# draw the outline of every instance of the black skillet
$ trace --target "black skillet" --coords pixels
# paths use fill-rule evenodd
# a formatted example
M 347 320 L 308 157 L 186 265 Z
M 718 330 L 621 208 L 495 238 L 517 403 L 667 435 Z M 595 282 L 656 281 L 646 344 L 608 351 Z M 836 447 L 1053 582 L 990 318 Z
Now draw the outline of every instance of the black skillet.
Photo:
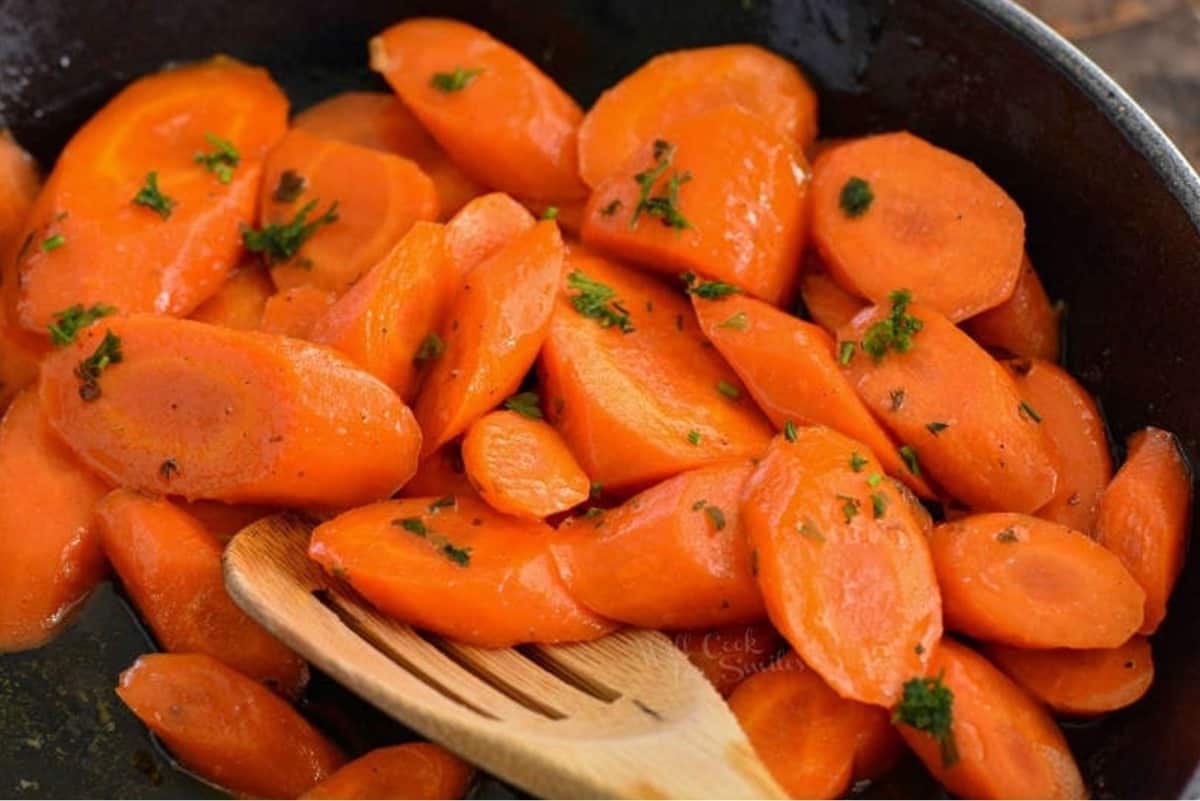
M 524 51 L 587 106 L 600 91 L 660 50 L 743 40 L 765 45 L 799 62 L 822 90 L 822 134 L 830 137 L 906 127 L 977 162 L 1017 199 L 1029 219 L 1028 247 L 1053 296 L 1068 302 L 1069 366 L 1100 397 L 1117 441 L 1140 426 L 1156 424 L 1178 432 L 1193 455 L 1200 435 L 1200 181 L 1144 114 L 1090 62 L 1006 0 L 458 0 L 453 2 L 254 0 L 0 0 L 0 117 L 46 165 L 82 121 L 129 79 L 165 64 L 223 51 L 268 67 L 299 108 L 340 89 L 383 86 L 365 69 L 367 37 L 406 15 L 437 14 L 467 19 Z M 216 792 L 174 769 L 111 692 L 117 673 L 148 647 L 148 641 L 110 588 L 94 596 L 73 628 L 51 646 L 29 654 L 0 656 L 0 797 L 211 796 Z M 1068 731 L 1077 756 L 1096 797 L 1195 797 L 1200 785 L 1193 777 L 1200 756 L 1200 567 L 1193 559 L 1181 580 L 1166 624 L 1153 642 L 1159 675 L 1149 696 L 1131 709 Z M 354 749 L 402 736 L 390 723 L 320 679 L 305 702 L 307 711 Z M 895 778 L 866 791 L 876 797 L 937 793 L 917 766 L 906 765 Z M 505 792 L 492 782 L 476 790 L 484 795 Z

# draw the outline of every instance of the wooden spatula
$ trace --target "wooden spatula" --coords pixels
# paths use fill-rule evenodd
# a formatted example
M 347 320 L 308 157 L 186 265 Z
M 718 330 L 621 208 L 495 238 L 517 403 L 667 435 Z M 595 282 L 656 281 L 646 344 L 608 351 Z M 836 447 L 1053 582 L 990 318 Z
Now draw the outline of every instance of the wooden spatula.
M 422 634 L 376 613 L 344 583 L 326 576 L 305 554 L 314 520 L 291 514 L 267 518 L 242 531 L 225 549 L 224 568 L 227 588 L 239 605 L 286 643 L 352 691 L 410 727 L 508 781 L 542 797 L 784 798 L 783 793 L 757 758 L 726 705 L 711 686 L 663 634 L 646 631 L 623 631 L 590 643 L 491 650 L 465 646 Z

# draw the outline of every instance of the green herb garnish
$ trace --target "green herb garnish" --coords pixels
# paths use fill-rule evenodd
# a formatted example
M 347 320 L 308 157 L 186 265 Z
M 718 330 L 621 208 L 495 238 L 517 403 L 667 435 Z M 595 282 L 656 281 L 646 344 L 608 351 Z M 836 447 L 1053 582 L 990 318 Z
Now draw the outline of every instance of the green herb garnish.
M 321 216 L 309 221 L 307 216 L 316 209 L 319 201 L 314 199 L 304 205 L 296 214 L 291 222 L 284 224 L 272 223 L 261 229 L 254 229 L 242 224 L 241 231 L 244 245 L 248 251 L 262 254 L 269 265 L 287 262 L 293 258 L 304 244 L 320 227 L 334 223 L 338 220 L 336 200 Z
M 272 201 L 279 203 L 292 203 L 303 193 L 307 180 L 298 172 L 291 169 L 282 171 L 277 185 L 272 194 Z
M 905 445 L 899 448 L 899 454 L 909 470 L 916 477 L 921 475 L 917 452 L 910 445 Z
M 240 154 L 232 142 L 209 132 L 204 137 L 213 150 L 209 152 L 196 152 L 193 157 L 194 162 L 202 165 L 208 171 L 216 175 L 220 183 L 227 184 L 231 183 L 233 170 L 240 164 Z
M 76 378 L 80 381 L 79 394 L 81 399 L 86 402 L 95 401 L 102 395 L 98 380 L 102 372 L 111 365 L 119 363 L 123 360 L 121 340 L 109 329 L 92 354 L 77 365 L 74 371 Z
M 151 171 L 147 173 L 144 185 L 133 198 L 133 204 L 144 206 L 156 212 L 164 219 L 169 218 L 176 201 L 162 193 L 159 189 L 157 179 L 158 175 L 156 171 Z
M 842 502 L 841 510 L 845 518 L 845 523 L 850 523 L 855 516 L 859 513 L 860 501 L 856 498 L 847 495 L 837 494 L 837 499 Z
M 912 300 L 911 292 L 906 289 L 899 289 L 888 294 L 892 304 L 890 316 L 871 325 L 861 343 L 861 347 L 877 363 L 883 359 L 889 349 L 899 353 L 906 353 L 911 349 L 914 337 L 923 327 L 923 321 L 909 314 L 906 309 Z
M 1036 423 L 1041 423 L 1043 418 L 1028 402 L 1021 400 L 1019 407 L 1019 411 L 1022 415 L 1027 417 Z
M 885 514 L 888 503 L 887 497 L 881 493 L 872 493 L 870 497 L 873 510 L 873 517 L 876 519 L 882 518 Z
M 718 531 L 723 530 L 726 525 L 726 521 L 722 508 L 712 505 L 707 505 L 704 510 L 712 522 L 714 527 Z
M 849 464 L 852 470 L 857 473 L 862 471 L 862 470 L 870 461 L 856 452 L 852 452 L 849 459 Z
M 674 145 L 663 140 L 655 140 L 653 147 L 653 156 L 656 162 L 654 166 L 635 175 L 634 179 L 640 187 L 639 200 L 630 221 L 630 227 L 634 228 L 642 212 L 660 218 L 664 225 L 681 230 L 693 227 L 690 223 L 680 212 L 678 206 L 678 195 L 680 187 L 692 178 L 690 172 L 674 173 L 668 178 L 665 194 L 651 196 L 654 186 L 670 166 L 675 150 Z
M 99 319 L 117 312 L 115 307 L 97 303 L 86 309 L 82 304 L 77 304 L 54 314 L 55 321 L 48 326 L 53 344 L 57 346 L 65 345 L 74 341 L 79 330 L 90 325 Z
M 790 420 L 786 420 L 783 427 L 783 432 L 785 439 L 789 442 L 796 442 L 797 438 L 797 430 L 794 422 Z
M 428 509 L 431 514 L 436 514 L 440 509 L 454 507 L 456 504 L 456 499 L 454 495 L 447 495 L 437 499 L 430 503 Z
M 927 424 L 926 425 L 927 430 L 935 436 L 949 427 L 948 423 L 935 421 Z
M 698 445 L 701 443 L 702 435 L 698 430 L 693 429 L 688 432 L 687 437 L 688 441 L 693 445 Z
M 444 93 L 452 93 L 460 91 L 467 87 L 483 72 L 482 68 L 467 69 L 457 65 L 452 73 L 434 73 L 429 84 L 434 88 Z
M 414 357 L 414 363 L 421 363 L 439 358 L 445 350 L 446 344 L 436 332 L 431 332 L 422 340 Z
M 686 292 L 707 300 L 715 300 L 724 298 L 742 291 L 739 287 L 722 281 L 700 281 L 693 272 L 688 271 L 680 275 L 680 279 L 684 284 Z
M 717 328 L 726 328 L 741 331 L 746 331 L 749 326 L 749 319 L 746 311 L 740 311 L 730 317 L 718 325 Z
M 805 518 L 804 522 L 796 527 L 796 531 L 803 536 L 818 542 L 824 542 L 825 538 L 820 530 L 814 522 L 809 518 Z
M 574 308 L 585 317 L 596 320 L 603 328 L 615 327 L 627 334 L 635 331 L 628 312 L 616 298 L 616 292 L 609 287 L 590 278 L 582 271 L 574 270 L 567 277 L 568 287 L 577 292 L 570 298 Z
M 61 247 L 66 244 L 66 237 L 61 233 L 56 233 L 45 238 L 40 245 L 40 249 L 44 252 L 51 252 Z
M 844 185 L 840 194 L 840 207 L 847 216 L 853 218 L 860 217 L 868 211 L 874 199 L 874 194 L 868 181 L 858 177 L 851 177 Z
M 898 388 L 890 391 L 889 394 L 891 411 L 895 412 L 900 410 L 905 402 L 906 392 L 903 388 Z
M 717 391 L 728 399 L 735 400 L 739 399 L 742 391 L 735 385 L 723 379 L 717 382 Z
M 998 542 L 1005 543 L 1013 543 L 1018 542 L 1019 538 L 1015 531 L 1012 527 L 1008 527 L 997 533 L 995 538 Z
M 619 199 L 614 199 L 600 209 L 600 214 L 606 217 L 610 217 L 614 215 L 621 209 L 623 205 L 622 201 Z
M 893 714 L 893 722 L 904 724 L 931 735 L 940 746 L 943 766 L 950 767 L 958 761 L 959 757 L 952 730 L 954 697 L 952 691 L 943 684 L 943 675 L 934 678 L 920 677 L 911 679 L 903 685 L 902 697 Z
M 869 487 L 873 488 L 878 487 L 882 482 L 884 476 L 880 473 L 872 473 L 867 476 L 866 481 Z
M 552 221 L 557 219 L 559 215 L 559 211 L 558 207 L 553 205 L 545 208 L 541 215 L 541 220 L 548 220 Z
M 852 360 L 856 350 L 856 344 L 852 341 L 844 341 L 840 343 L 838 353 L 838 361 L 841 366 L 849 365 Z
M 536 392 L 528 391 L 513 396 L 505 401 L 504 407 L 517 413 L 529 419 L 539 420 L 543 419 L 543 413 L 540 407 L 540 397 Z

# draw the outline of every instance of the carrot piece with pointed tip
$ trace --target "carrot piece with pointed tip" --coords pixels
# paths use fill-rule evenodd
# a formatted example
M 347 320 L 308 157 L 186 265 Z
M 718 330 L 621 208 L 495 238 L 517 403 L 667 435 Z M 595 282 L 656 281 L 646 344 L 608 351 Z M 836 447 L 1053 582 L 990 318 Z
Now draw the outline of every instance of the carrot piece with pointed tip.
M 750 552 L 738 511 L 742 489 L 753 467 L 750 463 L 740 460 L 684 472 L 643 492 L 619 506 L 594 516 L 570 518 L 561 525 L 552 550 L 568 589 L 579 602 L 606 618 L 646 628 L 675 630 L 754 622 L 765 616 L 762 597 L 753 574 Z M 670 580 L 664 580 L 663 570 L 669 571 Z
M 782 137 L 768 122 L 738 107 L 724 106 L 673 122 L 640 148 L 622 168 L 597 185 L 587 204 L 581 234 L 583 242 L 591 248 L 667 273 L 690 271 L 739 286 L 755 296 L 778 305 L 791 291 L 800 266 L 806 234 L 805 200 L 809 168 L 795 142 Z
M 1161 429 L 1150 427 L 1134 434 L 1128 439 L 1126 460 L 1101 497 L 1094 530 L 1098 542 L 1117 555 L 1145 592 L 1145 618 L 1138 632 L 1152 635 L 1165 617 L 1169 598 L 1182 568 L 1189 537 L 1193 491 L 1191 469 L 1175 436 Z
M 1023 259 L 1020 273 L 1013 293 L 1006 301 L 965 321 L 964 330 L 984 346 L 1001 350 L 1018 357 L 1035 358 L 1056 363 L 1060 356 L 1060 341 L 1061 309 L 1052 304 L 1036 271 L 1026 254 Z
M 384 77 L 418 119 L 460 168 L 479 183 L 525 198 L 566 199 L 584 197 L 587 189 L 578 176 L 577 129 L 583 115 L 577 103 L 523 55 L 471 25 L 447 19 L 417 18 L 394 25 L 369 41 L 371 67 Z M 503 125 L 482 125 L 481 120 L 503 120 Z
M 786 642 L 768 621 L 748 624 L 737 624 L 715 628 L 679 631 L 673 635 L 673 641 L 695 667 L 700 670 L 722 696 L 726 697 L 746 678 L 769 667 L 786 650 Z
M 937 646 L 923 677 L 950 692 L 950 728 L 956 759 L 949 759 L 942 741 L 930 734 L 902 723 L 898 727 L 903 738 L 937 780 L 957 797 L 986 799 L 1029 798 L 1079 799 L 1088 798 L 1079 769 L 1057 724 L 1035 700 L 981 656 L 948 638 Z
M 181 763 L 206 779 L 238 795 L 265 798 L 294 798 L 330 776 L 346 761 L 339 749 L 298 714 L 287 702 L 252 679 L 246 677 L 206 654 L 145 654 L 121 674 L 116 693 L 138 718 L 154 732 Z
M 947 627 L 981 640 L 1029 648 L 1114 648 L 1126 642 L 1141 627 L 1145 594 L 1117 557 L 1085 535 L 1050 521 L 1021 514 L 997 513 L 970 516 L 935 527 L 929 541 L 943 597 L 943 610 Z
M 581 605 L 570 594 L 557 571 L 548 549 L 554 532 L 543 523 L 506 517 L 475 498 L 462 496 L 443 498 L 410 498 L 379 503 L 346 512 L 314 529 L 308 555 L 330 573 L 343 579 L 381 611 L 411 625 L 480 647 L 499 648 L 530 642 L 568 642 L 594 639 L 612 631 L 612 625 Z
M 859 398 L 838 365 L 833 340 L 817 326 L 794 317 L 762 301 L 738 294 L 715 300 L 692 295 L 692 303 L 703 332 L 740 377 L 747 390 L 778 430 L 787 425 L 825 425 L 867 445 L 880 459 L 887 473 L 906 483 L 919 496 L 932 499 L 933 493 L 926 482 L 908 469 L 895 444 Z
M 606 90 L 587 113 L 579 129 L 580 172 L 585 182 L 593 188 L 624 166 L 639 148 L 675 121 L 723 106 L 736 105 L 763 119 L 784 138 L 795 142 L 804 151 L 812 145 L 817 133 L 817 96 L 794 63 L 759 47 L 745 44 L 688 49 L 659 54 Z
M 425 439 L 421 456 L 426 456 L 466 430 L 473 421 L 514 393 L 537 357 L 547 332 L 563 262 L 564 246 L 556 225 L 545 220 L 512 240 L 510 244 L 475 267 L 468 275 L 449 308 L 441 336 L 446 348 L 429 370 L 414 409 Z
M 888 706 L 899 697 L 903 681 L 924 668 L 930 650 L 942 634 L 941 600 L 922 522 L 910 506 L 900 485 L 882 476 L 881 465 L 864 445 L 824 427 L 799 428 L 793 440 L 781 435 L 775 438 L 745 487 L 740 516 L 757 559 L 759 583 L 771 622 L 788 640 L 799 656 L 843 697 Z
M 310 333 L 311 342 L 331 346 L 391 387 L 408 403 L 416 396 L 420 368 L 424 362 L 437 357 L 437 332 L 453 289 L 449 276 L 443 225 L 418 221 L 392 250 L 319 318 Z
M 838 332 L 839 354 L 846 348 L 843 368 L 865 404 L 907 450 L 910 470 L 926 474 L 950 495 L 973 509 L 1032 513 L 1054 497 L 1059 481 L 1059 457 L 1037 411 L 1024 399 L 1011 374 L 948 319 L 927 306 L 910 304 L 908 293 L 893 293 L 891 304 L 867 308 Z
M 260 328 L 262 332 L 311 341 L 318 323 L 325 317 L 338 298 L 333 292 L 309 285 L 301 285 L 274 293 L 265 301 L 261 317 Z
M 499 251 L 536 224 L 536 219 L 523 205 L 504 193 L 497 192 L 474 198 L 460 209 L 446 224 L 446 247 L 459 284 L 473 268 Z
M 308 108 L 292 119 L 295 127 L 323 137 L 340 140 L 411 159 L 432 179 L 437 192 L 441 214 L 445 217 L 451 216 L 470 200 L 487 190 L 464 174 L 451 160 L 399 98 L 389 92 L 342 92 Z
M 498 511 L 525 519 L 540 520 L 575 507 L 590 496 L 590 481 L 555 429 L 540 419 L 531 419 L 515 411 L 502 410 L 489 413 L 475 421 L 468 429 L 462 443 L 462 456 L 467 477 L 482 499 Z
M 228 278 L 223 286 L 188 317 L 193 320 L 240 330 L 260 330 L 265 306 L 273 291 L 273 286 L 265 269 L 255 261 L 246 261 Z
M 414 476 L 401 490 L 400 497 L 442 497 L 450 495 L 475 495 L 475 490 L 467 476 L 459 442 L 453 441 L 441 447 L 434 453 L 422 459 Z
M 432 181 L 412 160 L 293 128 L 271 152 L 266 160 L 260 194 L 259 231 L 286 231 L 288 236 L 245 235 L 246 246 L 262 255 L 279 290 L 308 284 L 341 295 L 372 266 L 378 263 L 417 220 L 437 220 L 439 213 L 437 192 Z
M 873 136 L 842 144 L 825 152 L 814 166 L 810 191 L 812 235 L 817 249 L 831 274 L 845 289 L 877 303 L 886 303 L 889 293 L 902 287 L 910 289 L 919 301 L 957 322 L 999 305 L 1012 295 L 1020 274 L 1024 245 L 1024 216 L 1013 200 L 972 163 L 910 134 L 903 132 Z
M 437 800 L 462 798 L 475 775 L 471 765 L 435 743 L 413 742 L 390 747 L 378 748 L 344 765 L 324 780 L 301 795 L 300 799 L 384 799 L 393 798 Z
M 1015 380 L 1020 393 L 1042 419 L 1041 425 L 1052 442 L 1060 460 L 1058 488 L 1049 502 L 1036 511 L 1036 515 L 1092 536 L 1101 497 L 1113 474 L 1112 460 L 1104 421 L 1095 400 L 1075 379 L 1057 365 L 1038 359 L 1018 359 L 1005 362 Z
M 57 311 L 76 305 L 108 304 L 126 313 L 151 312 L 185 317 L 220 288 L 243 254 L 238 225 L 252 223 L 266 153 L 285 133 L 287 100 L 265 71 L 224 56 L 204 62 L 165 70 L 130 83 L 79 130 L 63 150 L 35 204 L 21 237 L 32 239 L 19 260 L 21 287 L 16 313 L 22 326 L 43 333 Z
M 51 426 L 86 464 L 115 484 L 144 491 L 231 502 L 294 505 L 354 505 L 389 496 L 410 478 L 416 467 L 421 435 L 410 411 L 391 390 L 332 351 L 297 340 L 164 317 L 139 315 L 109 318 L 80 332 L 75 343 L 59 349 L 43 363 L 39 394 Z
M 813 321 L 832 335 L 849 322 L 866 306 L 867 302 L 843 289 L 828 274 L 813 254 L 809 254 L 808 260 L 799 280 L 799 292 L 804 305 Z
M 91 524 L 93 506 L 109 490 L 107 485 L 82 466 L 66 446 L 50 431 L 35 391 L 31 389 L 18 394 L 0 421 L 0 583 L 5 589 L 0 595 L 0 652 L 24 650 L 42 645 L 58 632 L 106 572 L 99 536 Z
M 1153 680 L 1154 668 L 1150 644 L 1146 637 L 1136 636 L 1117 648 L 1084 650 L 1072 649 L 1032 650 L 1000 645 L 986 645 L 982 652 L 999 668 L 1029 693 L 1057 713 L 1075 716 L 1094 716 L 1117 710 L 1135 703 L 1147 692 Z

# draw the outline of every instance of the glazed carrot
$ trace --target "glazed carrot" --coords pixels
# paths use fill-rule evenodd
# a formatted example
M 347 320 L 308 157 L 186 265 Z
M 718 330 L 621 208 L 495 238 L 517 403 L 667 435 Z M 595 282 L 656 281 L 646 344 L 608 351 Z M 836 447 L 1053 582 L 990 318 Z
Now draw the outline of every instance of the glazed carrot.
M 594 188 L 623 168 L 640 148 L 676 121 L 723 106 L 737 105 L 760 117 L 784 138 L 796 142 L 803 151 L 811 146 L 817 133 L 817 97 L 794 63 L 753 45 L 727 45 L 674 51 L 658 55 L 605 91 L 586 115 L 579 130 L 579 165 L 584 182 Z
M 210 534 L 215 537 L 223 544 L 227 543 L 243 529 L 255 522 L 278 512 L 276 508 L 265 506 L 242 504 L 237 505 L 211 501 L 200 500 L 189 502 L 178 499 L 172 502 L 186 514 L 195 520 Z
M 1033 512 L 1054 497 L 1058 482 L 1058 456 L 1036 409 L 1023 398 L 1010 373 L 943 316 L 925 306 L 907 305 L 907 293 L 895 293 L 890 307 L 876 306 L 864 311 L 839 332 L 839 359 L 862 401 L 904 446 L 913 471 L 928 475 L 954 498 L 977 510 Z
M 755 750 L 773 776 L 792 798 L 838 798 L 847 790 L 854 776 L 856 757 L 861 746 L 871 746 L 873 741 L 894 742 L 887 710 L 841 697 L 813 671 L 796 660 L 789 665 L 773 666 L 744 680 L 729 698 L 729 705 Z
M 260 228 L 243 236 L 247 248 L 262 255 L 276 285 L 280 290 L 308 284 L 340 294 L 386 255 L 416 221 L 438 219 L 438 196 L 432 181 L 412 160 L 293 128 L 267 157 L 260 194 Z
M 546 201 L 528 200 L 524 201 L 525 205 L 532 214 L 540 219 L 552 219 L 556 221 L 562 230 L 576 237 L 580 235 L 586 206 L 586 198 L 576 200 L 562 200 L 550 202 Z
M 1166 615 L 1167 602 L 1182 568 L 1190 530 L 1192 497 L 1191 470 L 1175 437 L 1169 432 L 1151 427 L 1136 433 L 1128 439 L 1126 460 L 1101 497 L 1094 530 L 1098 542 L 1117 555 L 1145 592 L 1145 618 L 1139 633 L 1152 635 Z
M 923 669 L 930 649 L 942 634 L 941 602 L 922 522 L 896 484 L 882 476 L 880 465 L 867 447 L 825 427 L 799 428 L 793 439 L 777 436 L 745 487 L 741 509 L 742 523 L 757 555 L 758 579 L 772 624 L 784 635 L 800 657 L 843 697 L 886 706 L 898 699 L 902 681 Z
M 474 776 L 474 770 L 470 765 L 444 748 L 432 743 L 414 742 L 374 750 L 346 764 L 322 782 L 301 795 L 300 799 L 459 799 L 465 794 Z
M 1115 648 L 1129 639 L 1142 626 L 1144 593 L 1119 559 L 1085 535 L 1055 523 L 1019 513 L 977 514 L 935 527 L 929 543 L 941 590 L 946 627 L 981 640 L 1029 648 Z
M 565 291 L 559 296 L 539 365 L 543 402 L 542 407 L 592 480 L 615 492 L 637 490 L 681 472 L 720 460 L 757 457 L 769 442 L 770 426 L 738 386 L 736 375 L 705 340 L 685 299 L 658 280 L 573 246 L 567 262 Z
M 6 409 L 18 392 L 36 382 L 39 362 L 47 348 L 44 342 L 33 341 L 33 336 L 6 319 L 4 312 L 0 307 L 0 414 Z
M 738 460 L 685 472 L 648 489 L 618 507 L 592 516 L 570 518 L 560 526 L 552 551 L 571 596 L 605 618 L 646 628 L 676 630 L 755 622 L 764 618 L 763 600 L 753 575 L 751 558 L 739 512 L 740 495 L 753 466 L 748 461 Z
M 1079 770 L 1059 728 L 1042 707 L 982 657 L 954 641 L 942 640 L 929 663 L 924 684 L 918 681 L 912 686 L 913 711 L 924 706 L 930 719 L 945 711 L 949 716 L 949 730 L 940 738 L 901 722 L 900 734 L 937 780 L 952 794 L 965 798 L 997 799 L 1014 798 L 1086 799 L 1087 795 Z M 897 708 L 897 717 L 904 721 L 906 704 Z M 947 751 L 949 741 L 954 747 Z
M 221 288 L 190 315 L 189 319 L 240 330 L 258 330 L 261 326 L 264 308 L 273 291 L 273 285 L 265 269 L 254 261 L 247 260 L 230 276 Z
M 186 316 L 221 287 L 243 252 L 237 226 L 253 221 L 265 154 L 285 132 L 287 101 L 265 71 L 222 56 L 206 62 L 167 70 L 132 82 L 83 126 L 63 150 L 19 237 L 30 242 L 18 257 L 21 287 L 17 311 L 22 326 L 42 332 L 57 312 L 75 305 L 109 304 L 126 313 L 145 312 Z
M 71 452 L 50 432 L 33 389 L 19 393 L 0 422 L 0 584 L 0 653 L 37 647 L 52 638 L 104 575 L 105 567 L 99 537 L 90 524 L 93 506 L 109 488 L 79 464 Z
M 261 316 L 260 329 L 265 333 L 281 335 L 297 339 L 312 340 L 317 325 L 329 312 L 337 299 L 336 293 L 313 286 L 301 285 L 275 293 L 266 299 Z
M 429 176 L 436 188 L 442 215 L 448 217 L 456 212 L 467 202 L 486 190 L 463 173 L 447 156 L 404 104 L 393 94 L 381 92 L 344 92 L 317 103 L 292 119 L 294 127 L 324 137 L 343 141 L 404 157 L 413 161 Z
M 440 335 L 445 347 L 428 372 L 414 409 L 424 436 L 422 456 L 427 456 L 464 431 L 474 420 L 515 392 L 527 371 L 532 366 L 546 336 L 564 255 L 562 239 L 554 222 L 541 222 L 471 270 L 452 302 Z
M 1003 303 L 1012 295 L 1020 273 L 1024 243 L 1024 217 L 1014 202 L 974 164 L 903 131 L 869 137 L 832 148 L 815 164 L 811 192 L 812 235 L 819 253 L 835 280 L 847 290 L 882 304 L 894 289 L 909 288 L 919 301 L 957 322 Z
M 732 625 L 716 628 L 676 632 L 673 636 L 674 644 L 683 651 L 691 663 L 701 671 L 722 696 L 727 696 L 746 678 L 770 666 L 786 649 L 785 641 L 768 622 Z
M 648 268 L 674 273 L 687 270 L 734 284 L 771 303 L 780 303 L 791 290 L 799 268 L 806 227 L 804 207 L 809 168 L 795 142 L 781 135 L 767 121 L 735 106 L 724 106 L 664 126 L 653 142 L 647 142 L 618 170 L 596 186 L 587 204 L 581 234 L 584 243 L 598 250 L 644 264 Z
M 1034 267 L 1026 254 L 1013 294 L 1006 301 L 964 322 L 964 330 L 984 346 L 1007 352 L 1015 356 L 1041 359 L 1056 363 L 1060 356 L 1060 339 L 1061 309 L 1051 303 Z
M 446 247 L 459 282 L 476 266 L 497 253 L 520 235 L 533 227 L 536 221 L 533 215 L 519 203 L 505 193 L 491 193 L 473 199 L 460 209 L 446 224 Z
M 153 498 L 128 490 L 118 490 L 105 497 L 96 507 L 96 527 L 102 539 L 104 552 L 122 582 L 123 587 L 165 651 L 208 654 L 246 676 L 258 680 L 287 697 L 296 698 L 308 680 L 307 664 L 241 610 L 225 591 L 221 564 L 222 542 L 206 531 L 200 523 L 166 500 Z
M 810 254 L 799 281 L 799 291 L 805 307 L 813 321 L 832 335 L 840 328 L 850 322 L 865 306 L 865 301 L 841 288 L 822 268 L 818 270 L 819 260 Z
M 410 498 L 357 508 L 315 528 L 308 552 L 326 571 L 345 580 L 378 609 L 416 627 L 480 647 L 506 647 L 525 642 L 558 642 L 596 639 L 611 630 L 611 625 L 572 599 L 557 572 L 547 546 L 554 533 L 545 524 L 502 516 L 480 501 L 465 496 Z
M 417 222 L 389 253 L 318 319 L 310 334 L 311 341 L 332 347 L 391 387 L 408 403 L 416 396 L 419 366 L 437 356 L 441 342 L 436 333 L 453 289 L 445 247 L 444 227 L 436 223 Z
M 691 300 L 701 327 L 708 339 L 735 370 L 751 396 L 778 430 L 791 425 L 825 425 L 861 442 L 878 455 L 887 473 L 907 483 L 920 497 L 933 498 L 933 493 L 923 479 L 909 471 L 895 444 L 859 398 L 837 364 L 834 342 L 820 327 L 794 317 L 762 301 L 738 294 L 714 301 L 694 294 Z
M 521 518 L 539 520 L 573 508 L 588 498 L 591 490 L 590 481 L 555 429 L 540 419 L 533 419 L 515 411 L 502 410 L 486 414 L 471 424 L 462 442 L 462 456 L 468 478 L 482 499 L 498 511 Z
M 1076 716 L 1091 716 L 1103 714 L 1131 705 L 1144 695 L 1153 681 L 1154 669 L 1150 643 L 1144 637 L 1136 636 L 1117 648 L 1088 650 L 1055 649 L 1051 650 L 1030 650 L 997 645 L 987 646 L 983 651 L 989 659 L 1029 693 L 1057 713 Z
M 1053 498 L 1036 512 L 1037 516 L 1062 524 L 1086 534 L 1092 534 L 1101 496 L 1112 477 L 1112 462 L 1104 421 L 1092 396 L 1063 369 L 1051 363 L 1037 359 L 1023 359 L 1006 362 L 1016 382 L 1020 394 L 1037 412 L 1042 419 L 1042 425 L 1058 453 L 1060 464 L 1058 487 Z
M 349 505 L 387 497 L 410 478 L 416 467 L 420 435 L 410 411 L 386 386 L 327 349 L 276 336 L 230 330 L 184 320 L 141 315 L 110 319 L 82 330 L 74 344 L 60 349 L 43 363 L 40 396 L 50 424 L 88 466 L 115 483 L 132 489 L 237 503 L 278 503 L 282 505 Z
M 163 742 L 180 762 L 201 776 L 239 795 L 266 798 L 293 798 L 330 776 L 345 760 L 339 749 L 308 723 L 279 696 L 206 654 L 145 654 L 121 675 L 116 691 L 119 697 Z
M 583 113 L 575 102 L 529 60 L 483 31 L 463 23 L 446 19 L 416 18 L 392 26 L 369 42 L 371 68 L 379 71 L 455 163 L 477 182 L 521 197 L 541 199 L 582 198 L 587 192 L 578 175 L 577 130 Z M 488 120 L 501 120 L 503 124 L 481 124 Z
M 469 495 L 474 497 L 475 491 L 466 475 L 459 441 L 453 441 L 443 446 L 420 462 L 416 473 L 401 491 L 401 497 L 435 497 Z

